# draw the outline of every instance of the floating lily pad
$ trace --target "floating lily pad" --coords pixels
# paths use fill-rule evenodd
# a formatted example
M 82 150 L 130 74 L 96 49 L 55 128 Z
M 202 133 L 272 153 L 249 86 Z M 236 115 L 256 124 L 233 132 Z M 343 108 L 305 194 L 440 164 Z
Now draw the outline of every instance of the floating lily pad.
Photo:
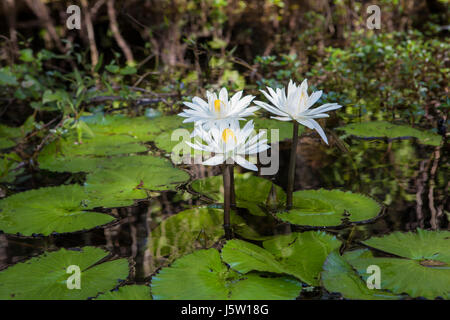
M 438 260 L 443 262 L 450 263 L 450 231 L 430 231 L 418 229 L 416 233 L 410 232 L 406 233 L 396 232 L 390 234 L 382 237 L 374 237 L 362 242 L 365 244 L 376 249 L 409 259 L 420 260 Z
M 265 213 L 274 202 L 279 205 L 285 202 L 286 197 L 284 191 L 278 186 L 266 179 L 254 176 L 250 172 L 243 174 L 235 174 L 235 187 L 236 203 L 237 207 L 247 208 L 252 215 L 263 216 L 267 214 Z M 197 192 L 205 195 L 213 200 L 223 203 L 224 199 L 223 179 L 222 176 L 215 176 L 202 179 L 196 180 L 191 184 L 192 189 Z
M 340 247 L 341 243 L 336 237 L 320 231 L 309 231 L 301 233 L 293 233 L 286 235 L 278 236 L 263 242 L 264 248 L 273 254 L 277 260 L 290 270 L 290 274 L 311 285 L 315 286 L 319 286 L 319 275 L 322 270 L 323 263 L 330 252 Z
M 279 120 L 260 118 L 251 118 L 254 122 L 255 131 L 260 132 L 260 130 L 267 130 L 267 134 L 266 136 L 269 142 L 274 142 L 282 141 L 288 139 L 292 139 L 293 135 L 293 123 L 291 122 L 277 121 Z M 272 141 L 272 130 L 277 128 L 278 132 L 278 139 L 275 139 Z M 304 131 L 304 126 L 299 126 L 298 132 L 300 136 Z
M 102 162 L 103 169 L 99 169 L 88 175 L 85 184 L 85 189 L 89 196 L 101 202 L 104 207 L 111 207 L 132 205 L 134 199 L 144 199 L 148 197 L 151 191 L 161 191 L 174 189 L 180 184 L 188 180 L 189 176 L 185 171 L 175 168 L 168 160 L 152 156 L 130 156 L 126 157 L 114 157 Z
M 366 283 L 360 277 L 347 261 L 342 258 L 337 251 L 333 251 L 329 255 L 326 260 L 323 267 L 323 271 L 321 274 L 321 282 L 328 292 L 338 292 L 345 298 L 349 299 L 364 300 L 385 300 L 398 299 L 401 297 L 377 288 L 369 289 Z
M 97 300 L 152 300 L 150 289 L 149 285 L 127 285 L 118 288 L 117 290 L 110 291 L 105 293 L 98 296 Z
M 403 258 L 385 257 L 374 257 L 370 255 L 352 255 L 346 254 L 344 257 L 358 272 L 365 280 L 368 276 L 366 270 L 369 265 L 376 265 L 380 267 L 381 273 L 381 288 L 389 290 L 397 294 L 401 294 L 406 293 L 412 297 L 423 297 L 430 299 L 441 297 L 446 299 L 450 299 L 450 232 L 446 231 L 427 231 L 418 229 L 417 233 L 407 233 L 395 232 L 389 235 L 382 237 L 374 237 L 364 242 L 365 244 L 383 251 L 400 256 Z
M 148 238 L 148 249 L 153 257 L 151 269 L 153 270 L 163 265 L 171 262 L 181 256 L 192 252 L 197 249 L 204 249 L 212 247 L 218 240 L 224 236 L 223 221 L 223 210 L 203 207 L 186 210 L 178 213 L 161 222 L 159 226 L 153 230 Z M 244 220 L 232 210 L 231 215 L 232 228 L 238 233 L 245 236 L 248 232 Z
M 277 217 L 284 221 L 297 225 L 323 227 L 338 226 L 342 224 L 344 219 L 348 219 L 351 222 L 366 222 L 377 217 L 381 209 L 380 205 L 374 200 L 366 196 L 359 194 L 337 190 L 327 190 L 321 189 L 319 190 L 303 190 L 294 192 L 293 197 L 293 208 L 287 212 L 277 212 Z
M 176 260 L 170 267 L 163 268 L 157 275 L 152 278 L 151 285 L 154 300 L 233 300 L 239 299 L 274 300 L 280 300 L 295 299 L 299 294 L 301 290 L 301 283 L 289 277 L 266 277 L 262 274 L 254 273 L 243 275 L 229 268 L 221 261 L 219 253 L 216 249 L 210 249 L 206 250 L 200 250 Z
M 171 156 L 171 160 L 176 164 L 184 163 L 187 164 L 192 164 L 193 162 L 190 158 L 203 156 L 202 160 L 203 159 L 209 158 L 210 153 L 205 151 L 197 150 L 186 144 L 186 141 L 193 143 L 197 142 L 201 144 L 204 142 L 198 137 L 191 137 L 191 133 L 193 130 L 193 126 L 191 125 L 192 128 L 186 128 L 185 125 L 187 124 L 183 124 L 183 126 L 179 128 L 169 131 L 164 132 L 157 136 L 154 142 L 156 147 L 164 151 Z
M 94 297 L 98 294 L 112 289 L 118 284 L 118 280 L 125 280 L 128 276 L 128 260 L 122 259 L 106 262 L 96 265 L 95 264 L 107 256 L 107 252 L 101 249 L 92 247 L 85 247 L 76 251 L 63 249 L 53 252 L 49 252 L 21 263 L 18 263 L 0 272 L 0 300 L 71 300 L 86 299 L 90 297 Z M 68 266 L 78 266 L 81 272 L 80 283 L 80 289 L 68 289 L 67 279 L 72 284 L 69 277 L 76 275 L 73 273 L 67 273 Z
M 110 215 L 97 212 L 88 211 L 99 205 L 90 199 L 81 186 L 77 185 L 68 185 L 66 186 L 50 187 L 37 189 L 19 193 L 13 195 L 0 201 L 0 230 L 6 233 L 18 233 L 29 236 L 33 234 L 39 234 L 48 235 L 54 232 L 62 233 L 67 232 L 71 232 L 88 229 L 111 222 L 115 219 Z
M 76 135 L 72 135 L 64 139 L 57 140 L 46 146 L 39 155 L 38 160 L 41 169 L 45 169 L 58 172 L 89 172 L 95 170 L 99 162 L 103 161 L 104 157 L 116 155 L 143 152 L 147 151 L 146 147 L 138 142 L 135 138 L 125 135 L 111 135 L 97 134 L 92 137 L 84 138 L 79 144 Z
M 417 138 L 420 143 L 435 146 L 439 146 L 443 137 L 430 131 L 419 130 L 406 125 L 398 125 L 383 121 L 371 121 L 373 122 L 355 123 L 338 128 L 348 134 L 358 137 L 366 138 L 381 139 L 386 138 L 390 139 L 409 138 Z
M 288 274 L 296 277 L 304 282 L 315 286 L 319 286 L 319 275 L 322 270 L 322 266 L 329 253 L 340 246 L 340 242 L 334 237 L 322 232 L 309 232 L 288 234 L 290 235 L 277 236 L 263 243 L 264 249 L 256 245 L 240 240 L 229 240 L 222 250 L 222 259 L 234 269 L 242 273 L 246 273 L 253 270 Z
M 127 135 L 133 137 L 139 141 L 144 142 L 154 140 L 160 133 L 180 127 L 182 123 L 183 119 L 176 115 L 166 116 L 162 116 L 154 118 L 144 117 L 129 117 L 122 115 L 109 115 L 111 116 L 97 117 L 93 117 L 84 121 L 89 125 L 89 127 L 94 133 L 98 133 L 110 135 Z

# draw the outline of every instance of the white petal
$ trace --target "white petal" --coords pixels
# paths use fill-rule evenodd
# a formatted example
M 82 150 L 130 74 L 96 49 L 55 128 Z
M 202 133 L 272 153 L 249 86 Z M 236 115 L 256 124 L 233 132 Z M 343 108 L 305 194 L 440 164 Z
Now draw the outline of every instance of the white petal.
M 309 110 L 309 114 L 316 114 L 325 112 L 338 109 L 343 107 L 335 103 L 327 103 L 317 108 Z
M 322 91 L 316 91 L 315 93 L 314 91 L 308 99 L 307 105 L 307 109 L 308 109 L 319 100 L 322 94 Z
M 328 144 L 328 141 L 326 136 L 323 130 L 317 122 L 318 121 L 316 121 L 312 119 L 309 119 L 305 121 L 307 121 L 312 124 L 314 128 L 319 134 L 326 144 Z
M 258 171 L 258 168 L 253 164 L 246 160 L 242 157 L 238 155 L 232 158 L 236 161 L 236 163 L 245 168 L 249 170 L 256 171 Z
M 212 157 L 202 163 L 204 165 L 216 165 L 220 164 L 224 162 L 224 156 L 223 154 L 219 154 Z
M 271 118 L 282 121 L 291 121 L 294 119 L 291 117 L 271 117 Z
M 226 88 L 224 87 L 220 90 L 219 95 L 219 101 L 220 99 L 223 103 L 228 104 L 228 93 Z

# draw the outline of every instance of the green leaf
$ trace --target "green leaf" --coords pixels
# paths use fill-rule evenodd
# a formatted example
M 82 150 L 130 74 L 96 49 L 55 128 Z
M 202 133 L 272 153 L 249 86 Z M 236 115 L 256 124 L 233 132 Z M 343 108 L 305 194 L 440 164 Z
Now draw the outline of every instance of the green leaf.
M 4 69 L 6 68 L 1 68 L 0 71 L 0 86 L 14 86 L 18 85 L 17 79 L 15 75 L 8 70 Z
M 376 218 L 381 209 L 380 205 L 372 199 L 366 196 L 359 194 L 337 190 L 328 190 L 320 189 L 318 190 L 305 190 L 293 192 L 293 208 L 287 212 L 277 212 L 277 217 L 284 221 L 297 225 L 314 226 L 322 226 L 327 227 L 340 225 L 347 219 L 352 222 L 364 222 Z
M 110 291 L 100 295 L 95 300 L 152 300 L 150 289 L 149 285 L 127 285 L 118 288 L 117 290 Z
M 422 260 L 426 259 L 431 260 L 438 260 L 443 262 L 450 263 L 450 231 L 430 231 L 419 229 L 418 228 L 416 233 L 410 232 L 406 233 L 396 232 L 390 234 L 382 237 L 374 237 L 362 242 L 365 244 L 373 248 L 402 257 L 417 260 Z
M 94 297 L 98 294 L 114 288 L 118 283 L 118 279 L 125 280 L 128 276 L 128 260 L 122 259 L 95 264 L 107 256 L 107 252 L 101 249 L 92 247 L 85 247 L 78 251 L 62 249 L 52 252 L 47 252 L 42 255 L 30 259 L 22 263 L 18 263 L 0 272 L 0 299 L 5 300 L 73 300 L 86 299 L 90 297 Z M 67 285 L 67 281 L 73 274 L 67 273 L 67 268 L 72 265 L 78 266 L 81 272 L 80 283 L 80 289 L 68 289 Z
M 19 168 L 20 162 L 23 160 L 15 153 L 9 153 L 5 154 L 0 154 L 0 183 L 12 183 L 15 181 L 16 177 L 24 172 L 24 168 Z
M 433 299 L 439 297 L 450 299 L 450 231 L 427 231 L 418 229 L 417 233 L 407 233 L 395 232 L 389 235 L 382 237 L 375 237 L 363 242 L 366 244 L 383 251 L 400 256 L 403 258 L 377 257 L 346 254 L 344 257 L 358 272 L 366 280 L 368 276 L 366 270 L 369 265 L 376 265 L 380 267 L 381 271 L 381 288 L 389 290 L 397 294 L 406 293 L 412 297 L 424 297 L 428 299 Z
M 127 206 L 132 204 L 133 200 L 149 198 L 150 191 L 162 191 L 175 189 L 180 184 L 185 182 L 189 179 L 189 175 L 184 171 L 174 167 L 168 160 L 152 156 L 127 156 L 111 158 L 101 162 L 102 168 L 94 171 L 88 175 L 85 184 L 85 189 L 89 196 L 95 199 L 105 207 Z
M 173 300 L 229 300 L 242 299 L 249 300 L 253 299 L 264 300 L 278 300 L 295 299 L 299 294 L 301 290 L 301 283 L 287 277 L 269 277 L 256 273 L 241 275 L 229 268 L 221 261 L 219 253 L 216 249 L 210 249 L 206 250 L 200 250 L 176 260 L 170 267 L 163 268 L 159 273 L 152 278 L 151 285 L 154 300 L 168 299 Z
M 32 49 L 23 49 L 21 50 L 20 51 L 20 55 L 19 59 L 24 62 L 32 62 L 34 60 L 33 51 Z
M 98 134 L 82 139 L 82 143 L 78 143 L 78 138 L 75 133 L 64 139 L 59 139 L 44 147 L 39 155 L 38 160 L 41 169 L 45 169 L 58 172 L 89 172 L 95 170 L 104 161 L 103 157 L 132 153 L 144 152 L 148 149 L 143 145 L 138 143 L 136 139 L 130 136 L 122 135 L 106 135 Z
M 175 115 L 169 116 L 163 116 L 155 118 L 149 118 L 144 116 L 140 117 L 129 117 L 121 115 L 111 115 L 113 116 L 95 117 L 84 120 L 95 134 L 116 135 L 127 135 L 133 137 L 141 142 L 146 142 L 154 140 L 161 132 L 169 132 L 180 127 L 184 118 Z
M 48 235 L 54 232 L 60 233 L 71 232 L 88 229 L 111 222 L 115 219 L 110 215 L 97 212 L 89 211 L 99 204 L 91 200 L 80 185 L 64 185 L 63 186 L 42 188 L 18 193 L 11 196 L 0 201 L 0 230 L 6 233 L 18 233 L 29 236 L 33 234 L 39 234 Z
M 379 289 L 369 289 L 366 284 L 345 260 L 341 257 L 337 251 L 333 251 L 328 256 L 324 264 L 322 273 L 321 274 L 321 282 L 327 291 L 332 292 L 339 292 L 344 298 L 360 300 L 383 300 L 398 299 L 401 297 Z
M 285 201 L 286 197 L 284 191 L 278 186 L 266 179 L 254 176 L 250 173 L 241 174 L 235 173 L 235 187 L 236 203 L 237 207 L 247 208 L 252 215 L 262 216 L 266 215 L 266 211 L 269 210 L 271 205 L 275 202 L 275 205 L 282 205 Z M 196 180 L 190 184 L 193 190 L 206 196 L 217 202 L 223 203 L 224 199 L 223 180 L 222 176 L 215 176 L 202 179 Z
M 441 143 L 442 137 L 439 135 L 430 131 L 419 130 L 406 125 L 398 125 L 383 121 L 374 121 L 370 122 L 358 123 L 351 124 L 338 128 L 348 134 L 359 137 L 368 138 L 387 138 L 391 139 L 402 138 L 411 138 L 413 137 L 418 139 L 420 143 L 435 146 L 439 146 Z
M 0 149 L 4 149 L 12 147 L 16 145 L 18 140 L 19 139 L 29 132 L 29 128 L 19 127 L 11 127 L 1 124 L 0 125 Z
M 222 258 L 231 268 L 245 274 L 251 271 L 260 271 L 276 273 L 286 273 L 286 269 L 280 264 L 270 252 L 254 244 L 237 239 L 228 241 L 222 250 Z
M 292 233 L 288 235 L 282 235 L 263 242 L 263 245 L 266 250 L 272 253 L 275 257 L 285 268 L 289 269 L 289 273 L 306 283 L 315 286 L 319 286 L 319 275 L 322 270 L 323 263 L 330 252 L 340 247 L 341 243 L 336 237 L 320 231 L 309 231 L 301 233 Z
M 339 247 L 341 243 L 335 237 L 322 232 L 308 231 L 310 232 L 288 234 L 288 235 L 277 236 L 263 242 L 264 249 L 253 244 L 239 240 L 229 240 L 222 250 L 222 259 L 234 269 L 242 273 L 246 273 L 253 270 L 277 273 L 283 273 L 291 275 L 310 285 L 319 286 L 319 275 L 322 270 L 322 266 L 329 253 Z

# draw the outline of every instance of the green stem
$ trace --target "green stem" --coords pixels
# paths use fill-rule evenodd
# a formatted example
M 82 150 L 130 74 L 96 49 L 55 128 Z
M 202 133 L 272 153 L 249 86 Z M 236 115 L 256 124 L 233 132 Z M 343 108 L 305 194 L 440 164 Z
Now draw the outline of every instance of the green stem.
M 287 202 L 286 209 L 289 210 L 292 208 L 293 194 L 294 185 L 295 171 L 296 159 L 296 155 L 298 140 L 298 123 L 297 121 L 293 121 L 293 136 L 291 148 L 290 157 L 288 176 L 287 197 Z
M 231 225 L 230 221 L 231 201 L 231 175 L 232 165 L 224 164 L 223 167 L 223 172 L 224 194 L 224 224 L 223 224 L 225 235 L 226 240 L 228 240 L 232 239 Z

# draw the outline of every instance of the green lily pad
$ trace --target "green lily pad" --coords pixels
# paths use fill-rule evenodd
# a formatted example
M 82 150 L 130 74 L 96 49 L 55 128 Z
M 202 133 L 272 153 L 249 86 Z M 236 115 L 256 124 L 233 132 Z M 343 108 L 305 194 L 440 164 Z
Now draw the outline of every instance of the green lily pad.
M 204 207 L 199 207 L 180 212 L 161 222 L 159 226 L 152 231 L 148 238 L 148 249 L 153 256 L 151 270 L 155 270 L 162 265 L 170 263 L 181 256 L 199 249 L 211 248 L 217 241 L 224 236 L 223 221 L 223 210 L 219 209 Z M 244 235 L 248 234 L 246 224 L 242 218 L 232 211 L 231 218 L 232 227 L 239 235 Z
M 193 131 L 193 127 L 190 122 L 191 127 L 186 127 L 184 123 L 183 126 L 176 129 L 181 131 L 166 131 L 160 134 L 155 138 L 154 142 L 156 147 L 166 152 L 166 154 L 171 156 L 171 160 L 176 164 L 184 163 L 187 164 L 193 164 L 191 158 L 201 156 L 205 159 L 209 157 L 210 153 L 205 151 L 198 150 L 191 147 L 184 142 L 188 141 L 192 143 L 197 142 L 201 144 L 204 142 L 198 137 L 191 137 L 191 132 Z
M 363 281 L 349 263 L 344 260 L 337 251 L 333 251 L 328 256 L 324 264 L 322 273 L 321 274 L 321 282 L 328 292 L 339 292 L 344 298 L 360 300 L 386 300 L 399 299 L 401 297 L 377 288 L 371 289 L 368 288 L 366 282 Z
M 13 195 L 0 201 L 0 230 L 6 233 L 19 233 L 23 235 L 41 234 L 48 235 L 54 232 L 62 233 L 83 230 L 106 224 L 114 220 L 112 216 L 103 213 L 88 211 L 99 205 L 89 197 L 80 185 L 62 185 L 64 186 L 42 188 L 19 193 Z
M 366 222 L 377 217 L 381 209 L 380 205 L 374 200 L 366 196 L 359 194 L 337 190 L 328 190 L 321 189 L 317 190 L 303 190 L 294 192 L 293 197 L 293 207 L 290 211 L 284 212 L 278 212 L 276 215 L 279 219 L 297 225 L 323 227 L 338 226 L 342 224 L 344 219 L 347 219 L 351 222 Z
M 336 237 L 321 231 L 309 231 L 301 233 L 293 233 L 286 235 L 278 236 L 263 242 L 264 248 L 273 254 L 277 260 L 290 270 L 290 274 L 298 278 L 309 285 L 319 286 L 319 275 L 322 270 L 323 263 L 330 252 L 340 247 L 341 243 Z
M 450 263 L 450 231 L 430 231 L 419 229 L 418 228 L 416 233 L 410 232 L 406 233 L 396 232 L 390 234 L 382 237 L 374 237 L 362 242 L 365 244 L 373 248 L 405 258 L 417 260 L 438 260 L 443 262 Z
M 98 133 L 110 135 L 126 135 L 134 138 L 142 142 L 153 141 L 160 133 L 180 127 L 182 124 L 183 118 L 176 115 L 156 117 L 157 118 L 139 117 L 129 117 L 122 115 L 112 115 L 108 116 L 92 117 L 85 120 L 91 130 L 96 134 Z
M 358 272 L 365 280 L 368 276 L 366 270 L 369 265 L 376 265 L 380 267 L 381 273 L 381 288 L 389 290 L 396 294 L 401 294 L 405 293 L 413 297 L 424 297 L 428 299 L 433 299 L 438 297 L 450 299 L 450 231 L 427 231 L 418 229 L 416 233 L 405 233 L 395 232 L 389 235 L 382 237 L 375 237 L 363 242 L 370 246 L 389 253 L 398 255 L 403 258 L 385 257 L 375 257 L 367 255 L 352 255 L 346 254 L 344 257 Z
M 386 138 L 390 139 L 407 138 L 417 138 L 420 143 L 435 146 L 439 146 L 443 137 L 430 131 L 419 130 L 406 125 L 398 125 L 383 121 L 370 121 L 372 122 L 357 123 L 351 124 L 338 128 L 346 133 L 357 137 L 379 139 Z
M 299 294 L 301 290 L 301 283 L 289 277 L 266 277 L 262 274 L 254 273 L 243 275 L 229 268 L 221 261 L 219 253 L 216 249 L 210 249 L 206 250 L 200 250 L 176 260 L 170 267 L 163 268 L 159 273 L 152 278 L 151 285 L 154 300 L 234 300 L 238 299 L 275 300 L 280 300 L 295 299 Z
M 152 300 L 150 289 L 149 285 L 127 285 L 118 288 L 117 290 L 110 291 L 100 295 L 98 297 L 96 300 Z
M 46 146 L 39 155 L 38 160 L 41 169 L 45 169 L 58 172 L 87 172 L 94 171 L 100 162 L 104 161 L 103 157 L 133 153 L 143 152 L 148 151 L 146 147 L 138 142 L 135 138 L 125 135 L 111 135 L 97 134 L 92 137 L 87 138 L 83 138 L 82 143 L 78 143 L 76 135 L 72 135 L 64 139 L 57 140 Z
M 237 207 L 247 208 L 251 214 L 259 216 L 264 216 L 269 208 L 274 202 L 278 205 L 282 205 L 285 201 L 286 197 L 284 191 L 278 186 L 266 179 L 254 176 L 250 173 L 241 174 L 235 173 L 235 187 L 236 203 Z M 215 176 L 197 180 L 192 182 L 191 187 L 193 190 L 206 196 L 217 202 L 224 202 L 223 176 Z
M 277 121 L 279 120 L 260 118 L 251 118 L 254 122 L 255 131 L 260 132 L 260 130 L 267 130 L 267 134 L 266 136 L 269 142 L 274 142 L 282 141 L 288 139 L 292 139 L 293 135 L 293 123 L 291 122 Z M 272 141 L 272 130 L 278 130 L 278 139 L 275 139 Z M 298 132 L 300 136 L 304 131 L 304 126 L 299 126 Z
M 294 233 L 288 235 L 276 236 L 269 240 L 263 242 L 264 249 L 256 245 L 240 240 L 229 240 L 222 250 L 222 259 L 234 269 L 242 273 L 246 273 L 253 270 L 277 273 L 283 273 L 291 275 L 310 285 L 319 286 L 319 275 L 322 270 L 322 266 L 329 253 L 340 246 L 340 242 L 335 237 L 322 232 L 312 232 Z
M 47 252 L 42 255 L 30 259 L 24 262 L 16 264 L 0 272 L 0 300 L 73 300 L 86 299 L 90 297 L 94 297 L 99 293 L 108 291 L 118 284 L 119 279 L 123 280 L 127 278 L 129 272 L 127 259 L 122 259 L 110 261 L 95 265 L 98 262 L 107 256 L 107 252 L 101 249 L 92 247 L 85 247 L 78 251 L 62 249 L 52 252 Z M 67 273 L 68 266 L 79 266 L 80 272 L 80 289 L 68 289 L 67 279 L 72 284 L 70 277 L 76 275 L 73 273 Z
M 151 191 L 159 191 L 170 190 L 189 179 L 189 175 L 184 171 L 174 167 L 168 160 L 152 156 L 126 156 L 124 157 L 114 157 L 102 162 L 102 169 L 98 169 L 88 175 L 85 184 L 85 189 L 89 196 L 101 203 L 105 207 L 114 207 L 131 205 L 135 199 L 144 199 L 148 197 Z

